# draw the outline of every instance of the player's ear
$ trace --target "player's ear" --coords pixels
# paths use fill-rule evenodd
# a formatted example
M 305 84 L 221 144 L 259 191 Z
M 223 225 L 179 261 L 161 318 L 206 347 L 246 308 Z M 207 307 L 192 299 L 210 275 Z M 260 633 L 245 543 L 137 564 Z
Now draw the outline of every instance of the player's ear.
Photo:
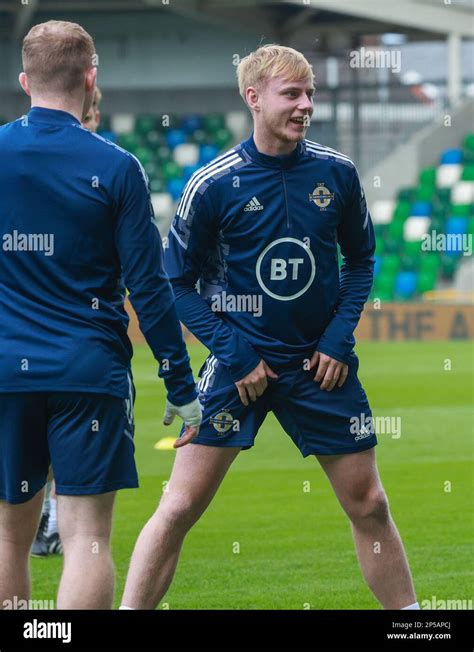
M 27 77 L 25 72 L 21 72 L 19 75 L 19 82 L 24 92 L 29 96 L 31 96 L 31 93 L 28 84 Z
M 85 80 L 85 88 L 86 92 L 89 92 L 95 88 L 97 77 L 97 69 L 98 68 L 94 67 L 86 71 Z
M 245 94 L 246 100 L 248 105 L 250 109 L 258 111 L 260 110 L 260 104 L 259 102 L 260 98 L 259 93 L 255 87 L 250 86 L 246 89 Z
M 100 110 L 97 109 L 95 113 L 96 119 L 96 128 L 98 128 L 100 124 L 100 120 L 101 114 Z

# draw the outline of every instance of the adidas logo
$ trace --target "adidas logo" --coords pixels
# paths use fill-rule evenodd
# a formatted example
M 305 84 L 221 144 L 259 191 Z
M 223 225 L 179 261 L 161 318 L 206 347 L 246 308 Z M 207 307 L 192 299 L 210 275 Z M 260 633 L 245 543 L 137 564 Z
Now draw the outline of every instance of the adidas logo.
M 255 211 L 259 211 L 264 209 L 264 207 L 255 196 L 248 202 L 244 209 L 245 212 Z

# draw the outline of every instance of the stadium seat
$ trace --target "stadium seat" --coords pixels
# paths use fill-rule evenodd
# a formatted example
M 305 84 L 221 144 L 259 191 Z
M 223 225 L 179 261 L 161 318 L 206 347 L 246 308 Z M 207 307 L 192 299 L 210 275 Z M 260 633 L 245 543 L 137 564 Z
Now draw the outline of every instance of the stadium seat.
M 459 234 L 463 234 L 467 232 L 468 223 L 468 219 L 465 217 L 453 216 L 448 219 L 446 223 L 445 230 L 446 233 Z
M 111 128 L 115 133 L 120 134 L 128 134 L 133 132 L 135 127 L 135 116 L 132 114 L 114 114 L 111 118 Z
M 399 219 L 406 220 L 410 216 L 411 212 L 411 201 L 399 200 L 395 208 L 393 215 L 393 219 Z
M 166 183 L 166 187 L 173 200 L 177 201 L 181 195 L 184 189 L 185 184 L 185 180 L 182 178 L 170 178 Z
M 395 295 L 403 299 L 410 299 L 416 291 L 417 285 L 417 275 L 415 272 L 407 271 L 400 271 L 396 277 L 395 286 Z
M 463 158 L 463 154 L 462 149 L 457 148 L 453 149 L 446 150 L 442 153 L 440 161 L 441 165 L 448 164 L 458 164 L 462 163 Z
M 464 181 L 474 181 L 474 164 L 468 164 L 470 165 L 465 165 L 461 175 L 461 180 Z
M 200 153 L 199 162 L 200 165 L 205 165 L 214 159 L 218 155 L 219 149 L 214 145 L 202 145 L 200 149 Z
M 452 191 L 452 204 L 469 204 L 474 203 L 474 181 L 459 181 L 453 186 Z
M 374 202 L 373 206 L 371 210 L 371 216 L 374 224 L 387 224 L 391 222 L 394 211 L 395 206 L 395 202 L 391 200 L 379 200 Z
M 431 202 L 427 201 L 417 201 L 412 204 L 411 210 L 411 216 L 430 216 L 432 212 L 432 206 Z
M 404 224 L 403 234 L 405 241 L 421 241 L 422 237 L 427 231 L 431 221 L 429 217 L 419 217 L 413 216 L 408 218 Z
M 199 158 L 199 148 L 196 144 L 190 143 L 183 143 L 176 146 L 173 153 L 173 157 L 175 162 L 180 166 L 184 168 L 186 166 L 193 166 L 197 165 Z
M 420 172 L 419 179 L 420 186 L 427 186 L 435 188 L 436 184 L 436 167 L 427 167 Z
M 195 165 L 188 165 L 183 167 L 183 177 L 185 181 L 188 181 L 194 173 L 198 171 L 200 166 L 197 164 Z
M 177 146 L 182 144 L 186 142 L 187 138 L 185 130 L 180 129 L 169 129 L 166 133 L 166 142 L 168 146 L 173 151 Z
M 420 294 L 433 290 L 436 284 L 437 277 L 436 273 L 430 272 L 420 272 L 417 278 L 417 282 L 416 291 Z
M 136 120 L 135 127 L 135 132 L 141 136 L 144 137 L 150 132 L 155 130 L 157 126 L 158 122 L 156 117 L 151 115 L 139 115 Z
M 436 184 L 438 188 L 449 188 L 453 186 L 460 178 L 462 171 L 462 166 L 459 164 L 446 164 L 438 167 L 436 177 Z
M 474 152 L 474 133 L 470 133 L 465 136 L 463 143 L 464 149 L 466 149 Z
M 201 116 L 197 115 L 188 115 L 183 118 L 181 125 L 181 128 L 189 135 L 198 130 L 201 130 L 203 126 L 203 120 Z

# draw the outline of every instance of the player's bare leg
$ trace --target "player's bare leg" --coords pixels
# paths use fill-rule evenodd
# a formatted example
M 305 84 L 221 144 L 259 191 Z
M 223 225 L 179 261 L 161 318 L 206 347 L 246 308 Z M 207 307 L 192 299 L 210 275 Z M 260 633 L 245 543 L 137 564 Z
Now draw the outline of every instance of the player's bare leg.
M 327 475 L 343 508 L 351 520 L 353 535 L 362 572 L 369 587 L 385 609 L 401 609 L 415 603 L 416 599 L 411 575 L 403 545 L 390 513 L 387 497 L 381 483 L 376 464 L 374 448 L 360 453 L 330 456 L 316 456 Z
M 0 609 L 4 608 L 4 600 L 14 600 L 14 595 L 19 600 L 30 600 L 31 588 L 29 565 L 29 553 L 37 531 L 42 509 L 44 489 L 27 502 L 22 504 L 10 504 L 0 499 Z
M 111 609 L 114 591 L 114 567 L 110 550 L 110 538 L 112 526 L 112 517 L 115 492 L 105 494 L 73 496 L 58 495 L 58 526 L 64 550 L 64 566 L 57 597 L 57 609 Z
M 137 609 L 154 609 L 168 589 L 174 575 L 183 541 L 186 534 L 203 513 L 213 498 L 227 471 L 239 452 L 241 447 L 223 448 L 194 444 L 190 444 L 178 450 L 167 490 L 163 494 L 157 510 L 144 527 L 136 543 L 131 562 L 122 603 L 125 607 Z

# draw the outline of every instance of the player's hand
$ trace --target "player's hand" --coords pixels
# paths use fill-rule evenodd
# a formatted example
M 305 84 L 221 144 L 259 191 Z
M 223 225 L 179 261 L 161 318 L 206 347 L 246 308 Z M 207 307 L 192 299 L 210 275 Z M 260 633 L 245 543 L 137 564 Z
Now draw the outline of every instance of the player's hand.
M 173 444 L 174 448 L 182 447 L 187 444 L 198 435 L 200 426 L 202 419 L 202 409 L 197 397 L 194 401 L 182 406 L 176 406 L 167 400 L 164 414 L 163 423 L 167 426 L 171 424 L 176 416 L 180 417 L 183 421 L 185 426 L 185 431 Z
M 261 360 L 257 367 L 246 376 L 235 383 L 238 390 L 241 401 L 245 406 L 249 406 L 249 398 L 253 402 L 264 393 L 268 385 L 267 377 L 277 379 L 278 375 L 273 371 L 270 368 L 265 361 Z
M 321 383 L 320 388 L 324 390 L 332 391 L 336 384 L 340 387 L 344 384 L 348 374 L 348 365 L 341 362 L 323 353 L 316 351 L 313 355 L 310 362 L 310 369 L 316 368 L 317 372 L 313 380 L 316 382 Z

